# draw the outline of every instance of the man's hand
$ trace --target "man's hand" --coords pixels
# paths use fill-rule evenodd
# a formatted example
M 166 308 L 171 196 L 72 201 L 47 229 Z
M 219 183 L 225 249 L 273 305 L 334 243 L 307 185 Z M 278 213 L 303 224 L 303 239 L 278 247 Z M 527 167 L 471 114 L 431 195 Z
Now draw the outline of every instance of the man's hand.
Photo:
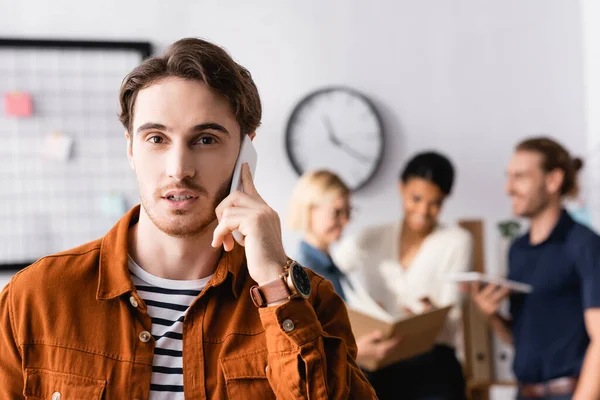
M 487 284 L 482 290 L 480 282 L 474 282 L 468 285 L 468 290 L 473 301 L 480 312 L 488 319 L 497 314 L 498 310 L 499 310 L 503 300 L 507 297 L 510 292 L 510 289 L 492 284 Z
M 512 345 L 514 342 L 511 325 L 512 321 L 501 316 L 498 312 L 503 301 L 510 292 L 510 289 L 492 284 L 487 284 L 482 290 L 480 282 L 474 282 L 469 284 L 467 283 L 461 284 L 461 290 L 469 294 L 473 302 L 480 313 L 484 315 L 494 332 L 506 343 Z
M 356 340 L 358 351 L 357 361 L 360 364 L 361 359 L 373 359 L 377 361 L 381 361 L 397 348 L 401 342 L 402 338 L 398 336 L 386 339 L 384 339 L 381 331 L 374 331 L 369 334 L 360 337 Z
M 238 230 L 244 237 L 243 243 L 238 243 L 245 247 L 248 270 L 251 277 L 260 286 L 277 279 L 287 261 L 282 242 L 280 220 L 278 215 L 259 195 L 253 183 L 251 173 L 247 164 L 243 164 L 241 173 L 243 192 L 234 191 L 221 202 L 215 210 L 219 223 L 215 229 L 213 236 L 212 247 L 224 246 L 225 251 L 231 251 L 234 247 L 233 231 Z

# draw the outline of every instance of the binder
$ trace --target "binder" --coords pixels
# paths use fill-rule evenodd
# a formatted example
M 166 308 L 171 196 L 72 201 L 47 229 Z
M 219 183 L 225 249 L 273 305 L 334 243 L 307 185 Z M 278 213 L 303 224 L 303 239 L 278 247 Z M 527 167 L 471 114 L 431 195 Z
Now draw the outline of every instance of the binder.
M 348 307 L 348 313 L 354 335 L 358 337 L 368 334 L 376 330 L 381 331 L 386 339 L 396 336 L 401 336 L 402 340 L 397 348 L 382 360 L 368 359 L 361 359 L 361 367 L 367 370 L 372 371 L 431 350 L 435 344 L 435 340 L 439 335 L 445 324 L 448 313 L 452 307 L 448 306 L 443 308 L 437 308 L 424 313 L 396 318 L 382 318 Z

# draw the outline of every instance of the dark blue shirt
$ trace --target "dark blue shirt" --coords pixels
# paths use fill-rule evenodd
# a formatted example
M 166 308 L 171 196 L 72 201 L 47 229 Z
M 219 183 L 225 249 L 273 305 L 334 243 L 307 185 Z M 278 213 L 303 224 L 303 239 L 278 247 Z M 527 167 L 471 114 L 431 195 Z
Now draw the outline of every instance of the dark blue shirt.
M 341 280 L 344 279 L 344 275 L 335 264 L 329 255 L 301 240 L 298 250 L 298 253 L 296 259 L 301 265 L 310 269 L 330 281 L 333 285 L 335 291 L 341 298 L 345 300 L 345 296 L 341 284 Z
M 572 219 L 567 212 L 563 210 L 560 219 L 547 239 L 542 243 L 535 245 L 530 244 L 529 234 L 520 237 L 512 245 L 509 254 L 509 279 L 531 284 L 534 292 L 527 294 L 512 294 L 510 298 L 510 307 L 515 348 L 514 371 L 518 381 L 526 383 L 544 382 L 558 377 L 579 375 L 589 342 L 584 320 L 585 309 L 600 307 L 600 236 Z

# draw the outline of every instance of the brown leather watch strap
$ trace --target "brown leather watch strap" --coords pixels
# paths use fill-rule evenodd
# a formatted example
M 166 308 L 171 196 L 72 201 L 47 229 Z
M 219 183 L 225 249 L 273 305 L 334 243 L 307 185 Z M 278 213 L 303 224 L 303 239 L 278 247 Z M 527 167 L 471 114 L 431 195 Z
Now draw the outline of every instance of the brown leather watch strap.
M 292 294 L 283 278 L 279 278 L 261 286 L 253 286 L 250 290 L 252 299 L 257 307 L 264 307 L 272 303 L 289 298 Z

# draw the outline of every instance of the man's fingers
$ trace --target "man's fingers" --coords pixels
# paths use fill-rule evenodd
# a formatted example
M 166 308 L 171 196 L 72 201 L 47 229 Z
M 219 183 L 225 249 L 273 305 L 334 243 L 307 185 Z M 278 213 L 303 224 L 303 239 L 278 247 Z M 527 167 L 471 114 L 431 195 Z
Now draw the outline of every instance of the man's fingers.
M 487 284 L 480 292 L 480 297 L 488 298 L 491 295 L 500 287 L 494 284 Z
M 241 177 L 242 185 L 244 193 L 245 193 L 253 197 L 256 196 L 260 197 L 258 193 L 254 184 L 252 175 L 248 163 L 243 163 L 241 171 Z
M 232 217 L 236 216 L 240 216 L 250 214 L 248 213 L 252 211 L 248 208 L 244 207 L 238 207 L 230 207 L 222 210 L 221 214 L 217 216 L 219 221 L 219 222 L 223 219 Z
M 505 287 L 499 287 L 494 293 L 490 295 L 491 302 L 492 301 L 497 303 L 502 300 L 510 293 L 510 289 L 509 289 Z
M 222 200 L 220 204 L 216 207 L 215 212 L 218 218 L 220 219 L 225 209 L 238 207 L 251 208 L 257 208 L 263 206 L 264 202 L 258 200 L 244 193 L 237 191 L 233 191 L 235 192 L 230 193 L 226 198 Z
M 234 215 L 223 218 L 222 217 L 220 221 L 213 233 L 213 240 L 211 246 L 216 248 L 223 245 L 226 251 L 232 250 L 234 245 L 234 240 L 231 234 L 234 230 L 239 230 L 240 225 L 243 218 L 243 214 L 237 214 L 239 215 Z

